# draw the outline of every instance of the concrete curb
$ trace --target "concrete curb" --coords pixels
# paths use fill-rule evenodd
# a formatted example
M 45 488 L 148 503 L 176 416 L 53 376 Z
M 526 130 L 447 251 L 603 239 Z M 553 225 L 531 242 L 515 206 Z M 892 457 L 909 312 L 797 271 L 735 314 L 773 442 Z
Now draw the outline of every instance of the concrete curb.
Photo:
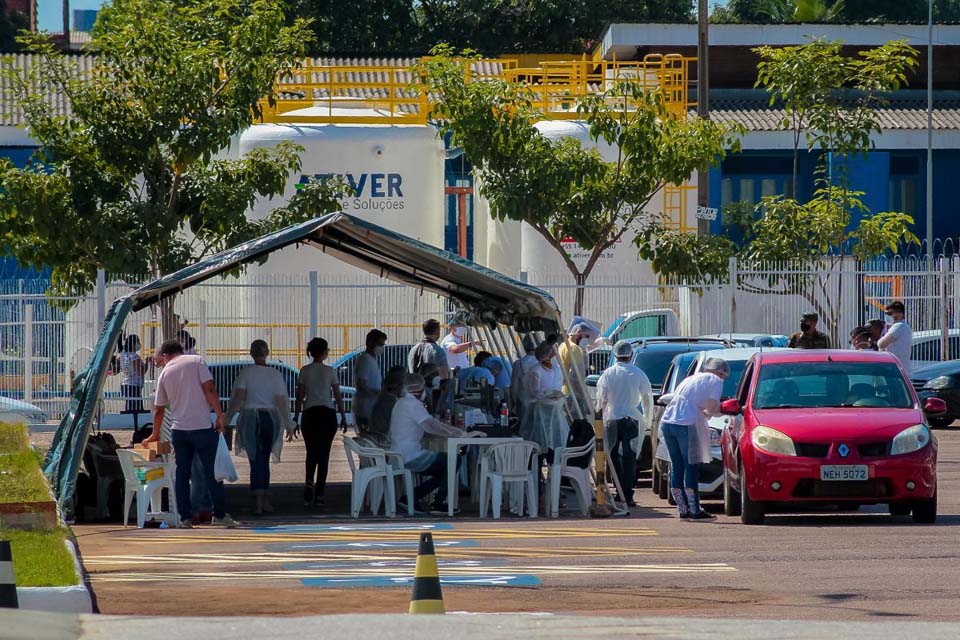
M 72 540 L 68 539 L 65 543 L 73 559 L 77 581 L 76 585 L 61 587 L 17 587 L 17 593 L 20 609 L 38 611 L 68 613 L 92 613 L 94 609 L 91 595 L 85 583 L 76 545 Z
M 501 615 L 492 614 L 419 616 L 399 615 L 342 615 L 293 618 L 278 617 L 234 618 L 163 618 L 52 614 L 0 609 L 0 625 L 5 637 L 39 640 L 170 640 L 172 628 L 178 640 L 208 640 L 212 638 L 241 638 L 252 640 L 302 640 L 306 638 L 337 638 L 362 637 L 368 640 L 421 640 L 426 637 L 444 637 L 468 640 L 515 640 L 518 636 L 530 640 L 584 639 L 615 640 L 630 638 L 652 638 L 710 640 L 796 640 L 814 638 L 849 640 L 955 639 L 960 633 L 960 624 L 892 621 L 876 622 L 831 622 L 690 618 L 598 618 L 563 616 Z

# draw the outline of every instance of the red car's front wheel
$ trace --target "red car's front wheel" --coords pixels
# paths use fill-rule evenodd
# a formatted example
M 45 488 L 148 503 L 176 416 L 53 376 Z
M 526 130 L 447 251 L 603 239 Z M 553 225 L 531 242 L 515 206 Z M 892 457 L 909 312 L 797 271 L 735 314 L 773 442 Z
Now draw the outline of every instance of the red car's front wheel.
M 756 525 L 763 524 L 765 517 L 765 509 L 763 504 L 753 501 L 750 497 L 747 488 L 747 481 L 745 471 L 741 464 L 740 471 L 740 489 L 741 523 L 749 525 Z

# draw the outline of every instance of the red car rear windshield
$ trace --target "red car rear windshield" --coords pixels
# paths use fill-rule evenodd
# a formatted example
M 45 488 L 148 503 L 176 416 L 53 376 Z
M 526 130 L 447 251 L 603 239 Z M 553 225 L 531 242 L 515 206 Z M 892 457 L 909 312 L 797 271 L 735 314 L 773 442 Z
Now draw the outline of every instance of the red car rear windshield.
M 764 364 L 760 369 L 753 405 L 755 409 L 838 407 L 867 407 L 912 408 L 913 402 L 900 369 L 894 363 L 860 362 L 799 362 L 791 363 Z

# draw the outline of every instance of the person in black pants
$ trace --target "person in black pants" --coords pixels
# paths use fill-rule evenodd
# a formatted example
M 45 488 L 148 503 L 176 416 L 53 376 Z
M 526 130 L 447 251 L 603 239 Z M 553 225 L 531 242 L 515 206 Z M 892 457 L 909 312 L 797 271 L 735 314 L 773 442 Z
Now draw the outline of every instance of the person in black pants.
M 299 424 L 306 450 L 304 501 L 305 505 L 323 506 L 330 452 L 337 430 L 337 412 L 341 417 L 342 429 L 346 432 L 347 420 L 336 370 L 323 363 L 329 353 L 328 342 L 321 338 L 314 338 L 307 344 L 307 354 L 314 360 L 300 370 L 296 396 L 294 422 Z M 301 409 L 303 417 L 301 422 Z

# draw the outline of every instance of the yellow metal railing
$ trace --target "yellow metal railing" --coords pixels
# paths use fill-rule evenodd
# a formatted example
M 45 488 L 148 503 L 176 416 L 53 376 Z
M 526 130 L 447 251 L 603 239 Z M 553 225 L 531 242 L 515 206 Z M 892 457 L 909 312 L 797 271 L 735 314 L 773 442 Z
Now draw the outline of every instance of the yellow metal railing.
M 681 185 L 668 185 L 664 187 L 663 202 L 663 222 L 666 227 L 684 232 L 695 230 L 688 222 L 687 218 L 690 194 L 695 194 L 697 188 L 688 184 Z
M 366 332 L 377 327 L 390 335 L 402 330 L 413 331 L 412 338 L 421 332 L 421 325 L 396 323 L 376 325 L 371 324 L 323 323 L 316 325 L 316 331 L 311 332 L 309 323 L 265 323 L 249 322 L 235 323 L 211 322 L 202 326 L 198 323 L 188 323 L 185 328 L 206 332 L 205 343 L 219 345 L 215 347 L 209 347 L 205 344 L 198 344 L 198 351 L 210 357 L 224 358 L 229 357 L 243 358 L 249 356 L 249 342 L 237 342 L 224 333 L 254 330 L 258 332 L 257 338 L 265 340 L 270 348 L 272 358 L 292 359 L 298 368 L 304 365 L 306 360 L 306 343 L 315 336 L 324 334 L 329 344 L 329 363 L 361 346 Z M 147 330 L 159 328 L 159 322 L 141 322 L 139 332 L 142 345 L 149 345 Z M 216 331 L 218 335 L 212 336 L 211 331 Z M 199 339 L 204 337 L 193 335 Z
M 287 76 L 278 78 L 273 88 L 273 102 L 261 101 L 262 117 L 264 122 L 426 124 L 431 112 L 431 97 L 419 88 L 419 78 L 412 66 L 351 65 L 347 66 L 306 66 Z M 538 67 L 519 68 L 516 60 L 506 59 L 468 61 L 466 69 L 467 81 L 480 82 L 495 79 L 527 83 L 538 96 L 536 104 L 549 119 L 574 119 L 577 100 L 587 94 L 604 91 L 623 80 L 639 83 L 644 90 L 662 92 L 669 112 L 678 117 L 684 117 L 692 104 L 689 100 L 689 66 L 694 59 L 676 55 L 649 54 L 639 61 L 595 60 L 585 56 L 578 60 L 540 62 Z

